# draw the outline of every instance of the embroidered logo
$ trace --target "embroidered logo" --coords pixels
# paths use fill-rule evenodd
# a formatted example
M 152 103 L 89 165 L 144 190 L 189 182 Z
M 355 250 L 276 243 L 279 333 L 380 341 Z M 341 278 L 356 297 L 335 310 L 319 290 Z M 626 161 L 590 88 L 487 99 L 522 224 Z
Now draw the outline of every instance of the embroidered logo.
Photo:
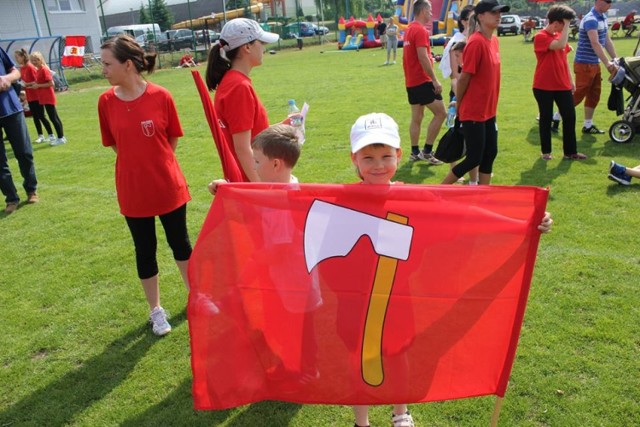
M 222 120 L 220 119 L 218 119 L 218 123 L 221 129 L 222 127 L 223 129 L 226 128 L 226 127 Z
M 155 129 L 154 124 L 152 120 L 141 121 L 142 130 L 145 136 L 150 137 L 152 137 L 155 133 Z

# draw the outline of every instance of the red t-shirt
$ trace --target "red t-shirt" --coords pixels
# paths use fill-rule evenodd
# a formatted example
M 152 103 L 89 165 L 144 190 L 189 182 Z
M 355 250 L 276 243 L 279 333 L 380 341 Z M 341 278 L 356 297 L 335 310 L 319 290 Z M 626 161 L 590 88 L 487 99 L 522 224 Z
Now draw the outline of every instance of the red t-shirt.
M 406 87 L 412 87 L 420 85 L 426 82 L 430 82 L 431 78 L 427 75 L 419 61 L 417 51 L 418 47 L 426 47 L 429 61 L 433 64 L 430 46 L 429 33 L 427 29 L 419 22 L 413 21 L 408 27 L 405 32 L 403 44 L 403 65 Z
M 169 141 L 173 137 L 181 137 L 183 133 L 173 99 L 167 90 L 150 82 L 145 91 L 136 101 L 124 102 L 116 96 L 112 87 L 99 97 L 98 110 L 103 146 L 116 146 L 117 150 L 115 169 L 117 195 L 121 214 L 130 217 L 151 217 L 171 212 L 189 201 L 190 197 L 185 179 Z
M 32 63 L 29 62 L 25 65 L 20 67 L 21 78 L 25 83 L 29 83 L 36 82 L 38 70 Z M 26 97 L 28 102 L 38 101 L 38 95 L 36 89 L 32 89 L 25 87 Z
M 626 27 L 634 23 L 635 19 L 635 14 L 633 13 L 629 13 L 625 18 L 622 25 L 625 27 Z
M 561 35 L 560 33 L 552 34 L 544 30 L 537 33 L 534 38 L 534 50 L 537 60 L 537 64 L 533 81 L 533 88 L 551 91 L 560 91 L 571 90 L 572 86 L 567 59 L 567 54 L 571 49 L 568 43 L 564 49 L 550 50 L 549 47 L 552 42 L 559 39 Z
M 480 33 L 476 32 L 470 36 L 463 52 L 463 61 L 462 72 L 472 74 L 466 91 L 458 107 L 458 114 L 460 121 L 474 121 L 483 122 L 496 116 L 500 85 L 500 61 L 498 40 L 495 35 L 489 40 Z
M 232 135 L 251 130 L 251 141 L 262 131 L 269 127 L 267 112 L 254 90 L 249 77 L 235 70 L 229 70 L 225 74 L 215 93 L 214 106 L 223 132 L 245 181 L 249 181 L 240 164 L 234 147 Z
M 38 100 L 41 105 L 56 105 L 56 98 L 53 86 L 43 88 L 39 88 L 35 89 L 37 93 Z M 53 81 L 53 77 L 48 67 L 44 66 L 37 70 L 36 81 L 39 84 L 41 84 Z

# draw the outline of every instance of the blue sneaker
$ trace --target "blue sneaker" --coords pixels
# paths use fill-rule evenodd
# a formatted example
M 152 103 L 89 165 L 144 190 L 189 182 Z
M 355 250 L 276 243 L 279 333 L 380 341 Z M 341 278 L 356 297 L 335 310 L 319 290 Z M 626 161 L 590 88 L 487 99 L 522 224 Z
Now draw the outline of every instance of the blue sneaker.
M 618 164 L 612 160 L 610 165 L 608 178 L 611 180 L 623 185 L 629 186 L 631 182 L 631 177 L 626 172 L 626 168 L 622 165 Z
M 609 172 L 610 174 L 621 175 L 626 175 L 626 167 L 623 165 L 619 164 L 612 160 L 610 163 Z

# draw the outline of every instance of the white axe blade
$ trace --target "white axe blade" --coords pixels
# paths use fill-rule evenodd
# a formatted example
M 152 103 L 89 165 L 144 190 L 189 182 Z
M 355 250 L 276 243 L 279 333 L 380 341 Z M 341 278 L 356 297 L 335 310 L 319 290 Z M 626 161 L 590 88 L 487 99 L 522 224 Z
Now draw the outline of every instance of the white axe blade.
M 304 238 L 305 259 L 308 273 L 320 262 L 331 257 L 348 255 L 362 235 L 368 235 L 373 245 L 375 252 L 379 255 L 402 260 L 408 260 L 413 232 L 413 227 L 343 207 L 318 200 L 315 200 L 309 210 L 305 225 Z

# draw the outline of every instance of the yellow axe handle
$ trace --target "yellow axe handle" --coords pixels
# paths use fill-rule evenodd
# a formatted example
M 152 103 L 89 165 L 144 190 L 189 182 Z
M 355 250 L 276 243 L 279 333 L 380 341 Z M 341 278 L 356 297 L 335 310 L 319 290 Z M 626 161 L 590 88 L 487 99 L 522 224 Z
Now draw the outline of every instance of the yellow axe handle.
M 372 292 L 370 298 L 365 324 L 362 354 L 362 373 L 364 381 L 371 386 L 378 386 L 382 384 L 384 377 L 382 358 L 382 335 L 385 318 L 397 266 L 397 259 L 380 255 L 376 270 Z M 407 224 L 409 218 L 388 212 L 387 219 L 402 224 Z

